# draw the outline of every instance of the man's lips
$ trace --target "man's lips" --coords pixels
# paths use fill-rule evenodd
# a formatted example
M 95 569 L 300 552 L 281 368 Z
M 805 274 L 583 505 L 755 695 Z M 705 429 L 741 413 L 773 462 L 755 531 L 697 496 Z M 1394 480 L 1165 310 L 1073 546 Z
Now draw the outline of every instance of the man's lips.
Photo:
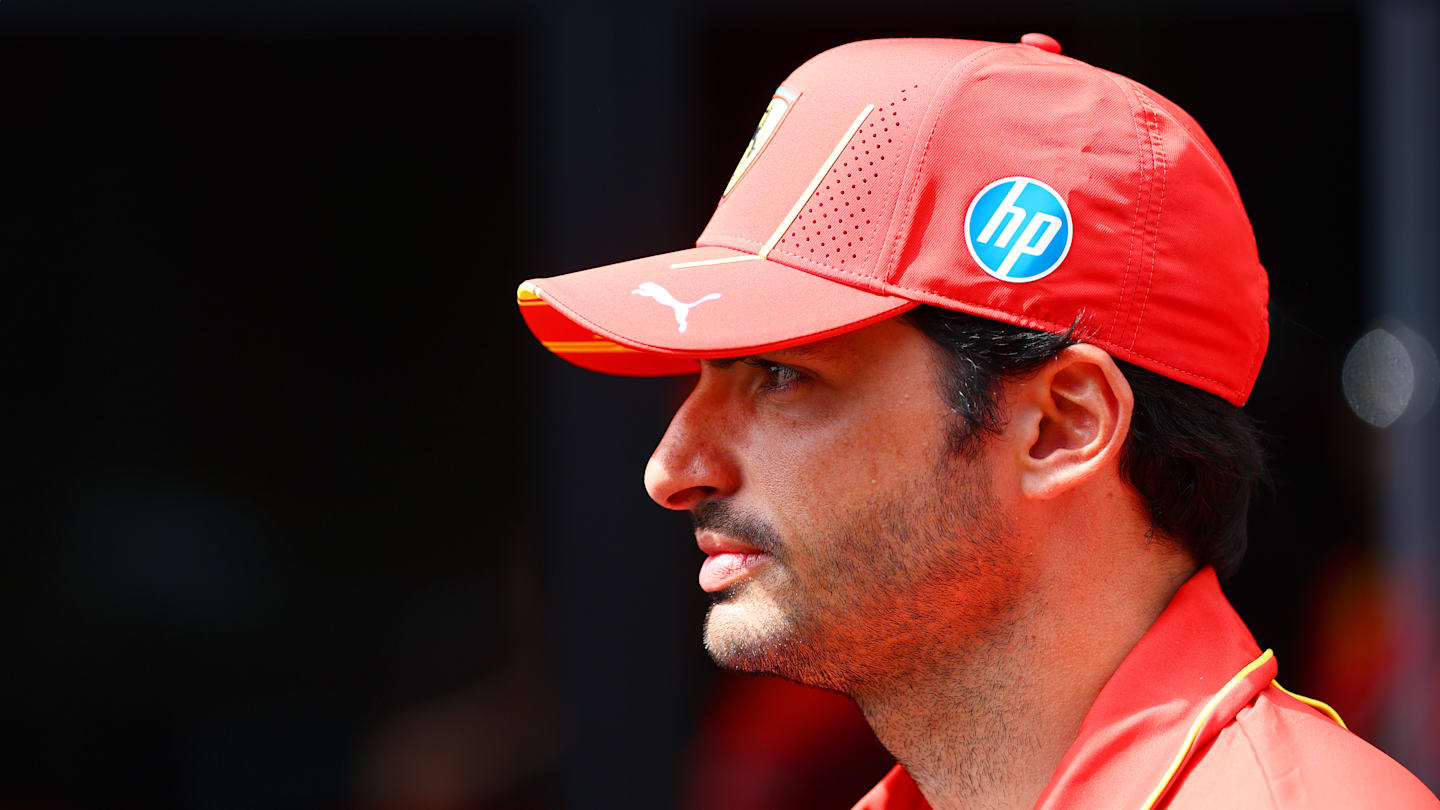
M 699 575 L 699 586 L 706 592 L 717 592 L 742 579 L 773 559 L 770 553 L 731 538 L 706 531 L 697 533 L 697 545 L 708 555 L 701 568 Z

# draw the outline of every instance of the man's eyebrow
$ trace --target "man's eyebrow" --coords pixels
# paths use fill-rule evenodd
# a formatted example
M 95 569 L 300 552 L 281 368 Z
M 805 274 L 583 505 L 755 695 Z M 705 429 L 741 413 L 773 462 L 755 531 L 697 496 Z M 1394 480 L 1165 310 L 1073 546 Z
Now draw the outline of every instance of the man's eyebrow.
M 704 358 L 701 362 L 722 369 L 728 368 L 737 363 L 751 362 L 758 360 L 763 356 L 774 358 L 778 363 L 790 358 L 798 360 L 808 360 L 827 357 L 836 354 L 833 350 L 814 343 L 810 343 L 743 356 L 723 358 Z

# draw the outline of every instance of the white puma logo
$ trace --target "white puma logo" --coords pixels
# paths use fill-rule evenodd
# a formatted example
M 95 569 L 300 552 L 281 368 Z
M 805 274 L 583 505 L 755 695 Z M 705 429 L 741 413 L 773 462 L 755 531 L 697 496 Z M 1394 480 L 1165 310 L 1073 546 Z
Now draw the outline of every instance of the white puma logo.
M 632 293 L 652 298 L 658 302 L 673 308 L 679 332 L 685 332 L 687 328 L 688 313 L 693 307 L 710 300 L 722 298 L 720 293 L 710 293 L 691 303 L 683 303 L 674 298 L 672 294 L 660 285 L 654 282 L 641 282 Z

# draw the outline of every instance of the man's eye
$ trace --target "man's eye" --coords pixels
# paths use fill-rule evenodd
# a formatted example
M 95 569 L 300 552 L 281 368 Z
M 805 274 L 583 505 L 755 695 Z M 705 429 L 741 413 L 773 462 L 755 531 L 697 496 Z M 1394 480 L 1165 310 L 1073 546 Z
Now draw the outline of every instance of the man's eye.
M 757 358 L 747 359 L 746 364 L 761 371 L 765 380 L 761 390 L 770 391 L 779 391 L 789 389 L 802 381 L 804 377 L 799 371 L 784 364 Z

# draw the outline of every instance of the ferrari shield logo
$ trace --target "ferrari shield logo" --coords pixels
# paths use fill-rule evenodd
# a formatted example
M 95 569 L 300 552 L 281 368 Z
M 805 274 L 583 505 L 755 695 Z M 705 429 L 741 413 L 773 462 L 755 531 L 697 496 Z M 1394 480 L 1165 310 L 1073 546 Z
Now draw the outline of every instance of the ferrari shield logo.
M 798 96 L 782 87 L 779 87 L 767 106 L 721 197 L 728 195 L 774 134 Z

